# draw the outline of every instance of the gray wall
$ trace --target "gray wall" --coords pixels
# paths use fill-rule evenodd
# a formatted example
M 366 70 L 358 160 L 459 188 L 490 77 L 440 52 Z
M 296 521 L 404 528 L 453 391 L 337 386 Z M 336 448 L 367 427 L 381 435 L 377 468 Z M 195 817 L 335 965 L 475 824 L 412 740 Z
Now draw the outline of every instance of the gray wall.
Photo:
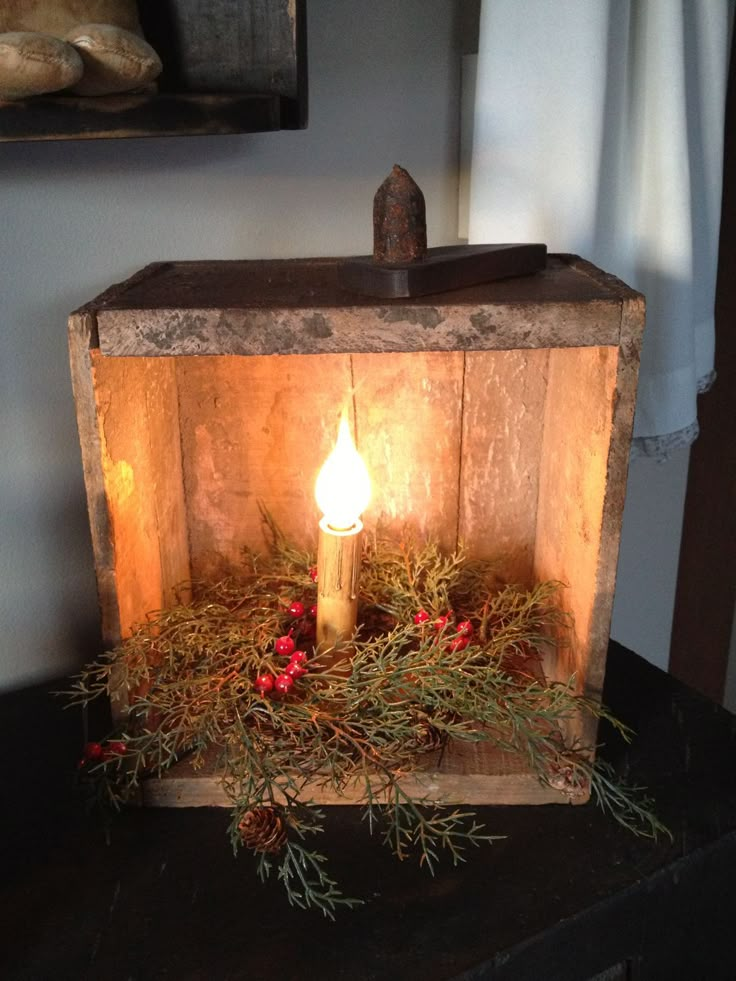
M 670 643 L 689 456 L 689 449 L 675 451 L 664 464 L 645 458 L 633 460 L 630 466 L 620 550 L 611 634 L 613 638 L 639 653 L 663 669 L 667 669 Z
M 282 257 L 369 251 L 371 195 L 395 161 L 409 168 L 423 188 L 429 204 L 429 235 L 432 245 L 456 241 L 460 31 L 455 16 L 462 5 L 451 0 L 352 0 L 348 3 L 310 0 L 310 125 L 304 132 L 234 137 L 0 145 L 0 297 L 0 689 L 70 672 L 97 647 L 98 617 L 80 462 L 67 359 L 65 328 L 67 312 L 149 261 L 170 258 Z M 685 455 L 661 469 L 644 461 L 633 466 L 614 622 L 614 636 L 665 665 L 682 506 Z

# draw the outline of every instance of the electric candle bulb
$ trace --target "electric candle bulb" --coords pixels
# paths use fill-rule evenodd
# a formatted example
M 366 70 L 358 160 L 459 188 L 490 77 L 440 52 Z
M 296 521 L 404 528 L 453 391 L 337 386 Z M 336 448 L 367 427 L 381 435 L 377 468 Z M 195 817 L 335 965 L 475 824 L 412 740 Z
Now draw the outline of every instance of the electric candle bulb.
M 367 469 L 354 444 L 349 427 L 346 413 L 343 412 L 339 425 L 337 441 L 319 473 L 315 488 L 315 496 L 319 507 L 329 528 L 338 531 L 345 531 L 354 526 L 369 502 L 371 493 L 370 480 Z

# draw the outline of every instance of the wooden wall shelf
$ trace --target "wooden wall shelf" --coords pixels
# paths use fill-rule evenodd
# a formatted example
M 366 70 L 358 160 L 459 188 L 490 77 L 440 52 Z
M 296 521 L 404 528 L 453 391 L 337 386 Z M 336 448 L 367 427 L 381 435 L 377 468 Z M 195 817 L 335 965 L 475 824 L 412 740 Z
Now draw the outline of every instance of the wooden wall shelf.
M 165 66 L 156 92 L 88 98 L 59 94 L 0 104 L 0 141 L 30 141 L 192 135 L 217 135 L 305 128 L 307 121 L 306 45 L 306 0 L 211 0 L 196 3 L 192 0 L 169 0 L 165 3 L 139 5 L 145 35 L 160 55 Z

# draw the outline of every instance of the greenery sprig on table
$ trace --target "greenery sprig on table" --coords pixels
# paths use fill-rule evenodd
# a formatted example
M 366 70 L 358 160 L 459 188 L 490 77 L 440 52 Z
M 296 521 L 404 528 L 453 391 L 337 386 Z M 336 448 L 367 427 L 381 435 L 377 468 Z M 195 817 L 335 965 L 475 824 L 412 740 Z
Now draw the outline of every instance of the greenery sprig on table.
M 105 744 L 89 744 L 80 766 L 83 774 L 115 808 L 136 795 L 144 778 L 157 777 L 186 757 L 196 770 L 215 753 L 216 768 L 232 806 L 230 834 L 234 848 L 246 847 L 255 854 L 260 879 L 276 874 L 294 905 L 319 908 L 327 915 L 361 901 L 345 896 L 327 869 L 326 856 L 313 845 L 313 836 L 323 830 L 324 815 L 309 796 L 319 784 L 361 799 L 370 832 L 378 831 L 399 860 L 414 854 L 433 873 L 443 851 L 457 864 L 467 848 L 494 840 L 471 811 L 412 796 L 401 783 L 430 754 L 441 755 L 448 740 L 482 742 L 522 756 L 540 781 L 574 798 L 591 796 L 632 832 L 653 837 L 664 830 L 640 790 L 620 784 L 603 761 L 591 762 L 590 747 L 565 743 L 565 722 L 582 711 L 610 721 L 627 740 L 632 734 L 599 703 L 575 693 L 575 684 L 547 684 L 538 667 L 543 649 L 564 637 L 568 625 L 555 600 L 560 583 L 543 583 L 527 591 L 499 584 L 491 563 L 469 559 L 462 549 L 446 555 L 433 543 L 410 538 L 398 542 L 375 537 L 366 544 L 361 576 L 360 627 L 345 661 L 314 650 L 315 573 L 311 556 L 295 549 L 264 514 L 271 541 L 268 555 L 245 552 L 242 580 L 195 586 L 193 599 L 150 616 L 119 648 L 102 656 L 75 679 L 71 700 L 84 704 L 125 684 L 131 707 L 124 729 L 112 733 Z

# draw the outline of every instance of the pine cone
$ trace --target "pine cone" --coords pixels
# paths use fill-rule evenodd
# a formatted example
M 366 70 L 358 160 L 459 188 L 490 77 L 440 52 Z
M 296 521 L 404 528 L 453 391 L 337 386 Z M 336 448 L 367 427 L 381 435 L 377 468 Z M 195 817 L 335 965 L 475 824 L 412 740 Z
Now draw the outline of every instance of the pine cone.
M 266 806 L 255 808 L 246 812 L 239 823 L 238 828 L 244 845 L 254 851 L 275 854 L 281 851 L 287 839 L 287 832 L 282 817 L 275 808 Z

